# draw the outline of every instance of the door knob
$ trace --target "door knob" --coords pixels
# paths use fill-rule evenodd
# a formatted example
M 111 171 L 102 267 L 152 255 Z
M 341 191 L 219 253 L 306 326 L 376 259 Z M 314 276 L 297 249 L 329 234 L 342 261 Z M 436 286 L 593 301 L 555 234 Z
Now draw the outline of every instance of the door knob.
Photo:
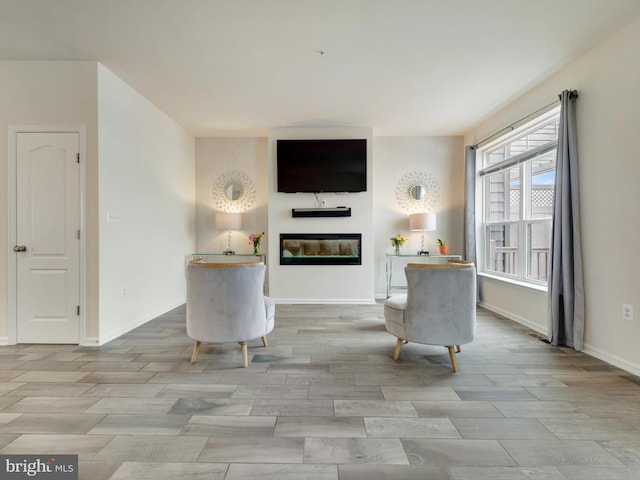
M 25 245 L 18 245 L 14 246 L 14 252 L 26 252 L 27 248 Z

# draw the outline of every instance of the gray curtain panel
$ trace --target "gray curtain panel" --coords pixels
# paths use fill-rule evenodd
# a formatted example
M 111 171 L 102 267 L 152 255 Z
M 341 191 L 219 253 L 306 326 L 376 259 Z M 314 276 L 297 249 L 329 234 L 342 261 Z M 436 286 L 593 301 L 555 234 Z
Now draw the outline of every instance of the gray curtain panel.
M 463 258 L 476 264 L 476 226 L 475 222 L 476 174 L 476 152 L 477 146 L 474 145 L 465 147 L 465 195 L 464 218 L 464 239 Z
M 579 351 L 583 349 L 585 300 L 584 295 L 579 203 L 578 164 L 576 117 L 576 101 L 578 97 L 577 91 L 565 90 L 560 95 L 561 107 L 557 154 L 550 262 L 550 272 L 548 286 L 548 324 L 549 340 L 552 345 L 564 345 Z
M 476 276 L 479 269 L 477 265 L 476 246 L 476 218 L 475 213 L 476 207 L 475 203 L 476 195 L 476 159 L 477 145 L 474 145 L 465 147 L 465 191 L 464 222 L 463 231 L 464 237 L 463 258 L 476 264 Z M 479 283 L 476 283 L 476 302 L 480 302 L 480 296 Z

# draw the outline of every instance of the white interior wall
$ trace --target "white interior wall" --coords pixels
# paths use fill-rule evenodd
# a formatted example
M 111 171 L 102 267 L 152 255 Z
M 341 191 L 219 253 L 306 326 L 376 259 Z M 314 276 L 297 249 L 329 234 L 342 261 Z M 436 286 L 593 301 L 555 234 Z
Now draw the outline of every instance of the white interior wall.
M 232 248 L 238 253 L 252 253 L 252 248 L 248 242 L 248 234 L 268 231 L 267 214 L 268 190 L 267 167 L 267 138 L 196 138 L 196 252 L 205 253 L 222 253 L 227 248 L 227 232 L 215 228 L 215 215 L 218 211 L 214 207 L 212 188 L 219 176 L 230 171 L 239 171 L 249 176 L 256 186 L 256 201 L 253 207 L 242 213 L 242 230 L 232 232 Z M 268 243 L 265 238 L 260 244 L 260 253 L 268 253 Z
M 576 89 L 580 92 L 577 106 L 580 194 L 586 305 L 585 351 L 640 375 L 640 352 L 636 344 L 640 334 L 640 289 L 637 277 L 640 270 L 640 257 L 635 253 L 640 235 L 640 218 L 637 213 L 640 195 L 636 180 L 640 177 L 640 163 L 635 142 L 640 126 L 640 98 L 637 94 L 637 87 L 640 83 L 640 63 L 637 58 L 640 47 L 640 18 L 624 28 L 476 127 L 465 136 L 465 144 L 472 144 L 553 101 L 563 89 Z M 537 330 L 546 331 L 546 297 L 534 291 L 524 291 L 517 295 L 509 294 L 515 288 L 489 278 L 481 278 L 482 303 L 490 308 L 534 326 Z M 637 307 L 634 321 L 623 320 L 621 313 L 622 302 Z
M 269 226 L 268 239 L 270 255 L 269 270 L 269 295 L 281 302 L 305 303 L 374 302 L 374 260 L 373 197 L 372 130 L 368 128 L 336 128 L 283 128 L 270 130 L 268 142 L 269 176 L 269 197 L 268 214 Z M 315 139 L 319 138 L 363 138 L 367 140 L 367 191 L 339 195 L 332 193 L 319 194 L 320 198 L 326 200 L 326 207 L 346 206 L 352 209 L 352 217 L 291 218 L 291 208 L 310 208 L 318 206 L 312 193 L 278 193 L 276 183 L 276 140 L 281 139 Z M 280 233 L 362 233 L 361 254 L 362 264 L 338 266 L 330 265 L 279 265 L 279 237 Z
M 85 201 L 86 273 L 85 336 L 96 337 L 98 330 L 98 254 L 97 245 L 98 231 L 96 218 L 97 206 L 97 68 L 95 62 L 68 62 L 12 61 L 0 63 L 0 131 L 0 184 L 4 193 L 7 185 L 7 130 L 9 126 L 44 126 L 77 125 L 85 127 L 86 139 L 85 165 L 86 197 Z M 8 223 L 7 195 L 3 193 L 0 197 L 0 223 L 3 233 L 0 237 L 0 311 L 0 343 L 7 343 L 8 322 L 14 320 L 8 318 L 8 283 L 16 281 L 7 277 L 9 262 L 16 262 L 10 243 L 16 239 L 8 239 L 6 232 L 10 230 Z
M 183 303 L 185 299 L 184 257 L 195 250 L 195 138 L 102 65 L 98 67 L 99 162 L 100 290 L 100 325 L 99 342 L 103 343 Z
M 373 142 L 374 170 L 374 208 L 375 290 L 377 298 L 386 298 L 386 254 L 394 252 L 389 239 L 398 232 L 408 238 L 408 243 L 401 249 L 404 254 L 416 253 L 420 248 L 421 232 L 410 232 L 408 213 L 402 210 L 396 198 L 396 185 L 405 174 L 420 171 L 427 172 L 436 179 L 440 188 L 439 200 L 432 210 L 436 213 L 437 231 L 425 232 L 425 248 L 431 253 L 438 254 L 437 238 L 445 239 L 450 248 L 449 254 L 461 254 L 463 243 L 464 166 L 463 137 L 375 137 Z

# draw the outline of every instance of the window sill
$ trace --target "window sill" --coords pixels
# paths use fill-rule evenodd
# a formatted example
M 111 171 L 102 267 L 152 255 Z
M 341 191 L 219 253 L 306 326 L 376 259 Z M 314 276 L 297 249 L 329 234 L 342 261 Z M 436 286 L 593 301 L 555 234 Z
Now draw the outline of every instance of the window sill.
M 547 294 L 547 285 L 540 285 L 519 280 L 491 274 L 484 272 L 478 272 L 478 276 L 502 282 L 511 285 Z

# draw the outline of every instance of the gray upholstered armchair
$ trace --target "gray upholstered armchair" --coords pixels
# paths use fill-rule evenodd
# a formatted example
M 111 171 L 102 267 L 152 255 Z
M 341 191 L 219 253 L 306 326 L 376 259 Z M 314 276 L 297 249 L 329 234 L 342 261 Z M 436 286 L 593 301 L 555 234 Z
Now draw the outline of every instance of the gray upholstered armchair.
M 389 297 L 384 304 L 385 329 L 398 338 L 393 358 L 397 360 L 403 343 L 413 342 L 431 345 L 442 345 L 448 348 L 453 371 L 458 372 L 453 346 L 460 352 L 460 345 L 471 342 L 475 338 L 476 316 L 476 272 L 473 263 L 460 261 L 443 264 L 408 264 L 405 269 L 407 280 L 407 293 Z
M 264 346 L 267 346 L 266 336 L 274 327 L 275 306 L 273 301 L 263 294 L 265 271 L 265 266 L 262 262 L 252 263 L 203 263 L 195 261 L 187 264 L 187 299 L 186 324 L 188 336 L 195 340 L 191 361 L 195 363 L 201 342 L 212 343 L 225 343 L 238 342 L 241 346 L 243 367 L 248 367 L 247 341 L 261 338 Z

